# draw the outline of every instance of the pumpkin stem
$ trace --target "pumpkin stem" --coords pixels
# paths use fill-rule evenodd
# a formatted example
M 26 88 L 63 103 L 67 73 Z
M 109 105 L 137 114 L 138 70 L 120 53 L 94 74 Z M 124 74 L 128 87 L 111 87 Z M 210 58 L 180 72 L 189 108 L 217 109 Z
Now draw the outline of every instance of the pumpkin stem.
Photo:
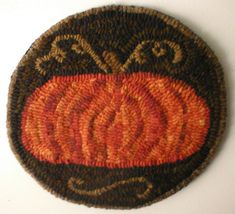
M 111 69 L 114 74 L 120 73 L 122 65 L 116 53 L 109 51 L 104 51 L 102 55 L 103 55 L 105 61 Z

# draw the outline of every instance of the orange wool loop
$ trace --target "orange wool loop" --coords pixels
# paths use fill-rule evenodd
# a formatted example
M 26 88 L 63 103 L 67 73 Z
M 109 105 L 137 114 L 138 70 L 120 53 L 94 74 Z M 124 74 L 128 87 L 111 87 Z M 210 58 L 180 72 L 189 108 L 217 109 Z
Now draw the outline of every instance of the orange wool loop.
M 209 109 L 205 101 L 197 95 L 194 89 L 182 81 L 145 72 L 139 72 L 130 74 L 85 74 L 74 76 L 60 76 L 54 77 L 45 84 L 34 91 L 27 101 L 22 114 L 22 141 L 25 148 L 39 160 L 56 164 L 67 163 L 80 164 L 90 166 L 101 166 L 122 168 L 136 166 L 149 166 L 175 162 L 186 158 L 198 151 L 204 143 L 209 127 Z

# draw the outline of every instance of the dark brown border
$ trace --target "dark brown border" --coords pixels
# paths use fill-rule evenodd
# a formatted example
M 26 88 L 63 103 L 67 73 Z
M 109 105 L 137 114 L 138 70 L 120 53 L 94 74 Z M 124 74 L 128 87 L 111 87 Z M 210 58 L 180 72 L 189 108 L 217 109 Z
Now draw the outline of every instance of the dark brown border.
M 195 34 L 187 27 L 182 24 L 174 18 L 152 9 L 141 7 L 131 6 L 111 5 L 102 7 L 94 8 L 78 14 L 72 15 L 62 20 L 53 26 L 39 37 L 33 44 L 21 60 L 18 65 L 11 77 L 11 82 L 9 88 L 7 108 L 7 124 L 8 136 L 10 143 L 11 148 L 20 163 L 27 172 L 32 175 L 31 173 L 23 163 L 21 159 L 14 148 L 12 140 L 10 136 L 12 132 L 9 121 L 10 119 L 10 114 L 11 98 L 17 75 L 17 71 L 19 67 L 26 63 L 34 54 L 34 50 L 39 48 L 44 38 L 50 35 L 59 28 L 60 25 L 66 23 L 72 18 L 76 18 L 80 19 L 84 17 L 92 14 L 96 14 L 105 11 L 112 10 L 121 11 L 125 11 L 129 13 L 142 13 L 155 16 L 162 19 L 163 21 L 172 26 L 181 30 L 182 33 L 195 41 L 199 47 L 203 48 L 206 54 L 211 57 L 215 65 L 216 69 L 215 71 L 219 82 L 220 88 L 221 93 L 220 100 L 223 105 L 221 105 L 221 110 L 220 115 L 218 115 L 220 122 L 217 139 L 213 146 L 210 149 L 208 156 L 200 166 L 200 167 L 195 170 L 190 177 L 187 178 L 180 183 L 178 185 L 155 200 L 146 203 L 146 204 L 135 207 L 137 208 L 149 205 L 168 197 L 181 189 L 187 185 L 203 171 L 215 155 L 216 149 L 222 140 L 223 135 L 225 128 L 227 111 L 226 104 L 226 93 L 224 80 L 222 68 L 217 58 L 213 52 L 204 41 Z M 42 183 L 35 178 L 38 183 L 50 192 L 59 197 L 67 200 L 71 202 L 77 203 L 77 201 L 72 200 L 68 198 L 63 197 L 57 194 L 51 189 L 47 186 Z M 90 207 L 108 208 L 117 209 L 128 209 L 127 207 L 103 206 L 99 206 L 92 204 L 84 203 Z M 128 208 L 131 209 L 132 207 Z

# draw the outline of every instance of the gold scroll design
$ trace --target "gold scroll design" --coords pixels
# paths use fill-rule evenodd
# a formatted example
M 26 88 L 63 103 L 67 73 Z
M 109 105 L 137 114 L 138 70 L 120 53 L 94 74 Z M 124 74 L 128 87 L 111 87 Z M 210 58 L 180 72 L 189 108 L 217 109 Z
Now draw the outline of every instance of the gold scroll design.
M 41 66 L 43 62 L 50 61 L 48 60 L 55 59 L 58 63 L 62 63 L 66 58 L 66 52 L 57 46 L 58 42 L 66 40 L 72 39 L 76 41 L 70 48 L 76 53 L 80 55 L 84 55 L 86 53 L 94 60 L 96 64 L 100 69 L 106 73 L 111 69 L 113 73 L 125 73 L 128 68 L 133 61 L 141 65 L 148 62 L 148 56 L 144 53 L 143 49 L 146 45 L 150 46 L 151 50 L 155 57 L 159 57 L 167 55 L 167 50 L 162 47 L 162 43 L 168 45 L 174 52 L 174 57 L 171 62 L 174 64 L 178 63 L 182 60 L 183 56 L 182 51 L 179 44 L 172 41 L 166 40 L 159 41 L 151 40 L 145 40 L 136 45 L 136 46 L 125 62 L 121 63 L 116 53 L 104 50 L 102 56 L 104 60 L 102 60 L 92 48 L 91 45 L 79 34 L 74 35 L 69 34 L 65 35 L 60 35 L 55 38 L 51 44 L 51 48 L 48 54 L 43 56 L 36 59 L 35 66 L 41 75 L 45 75 L 46 73 L 45 69 Z
M 183 54 L 179 44 L 176 43 L 172 41 L 166 40 L 159 41 L 151 40 L 145 40 L 143 41 L 137 45 L 133 52 L 131 53 L 129 57 L 123 65 L 121 69 L 123 71 L 127 70 L 129 66 L 133 61 L 136 62 L 141 65 L 147 63 L 148 61 L 148 56 L 144 53 L 143 48 L 146 46 L 151 47 L 151 50 L 154 56 L 158 58 L 159 57 L 166 56 L 167 54 L 167 50 L 161 46 L 163 45 L 161 44 L 165 44 L 169 47 L 174 51 L 174 56 L 172 60 L 172 64 L 180 63 L 183 57 Z
M 143 192 L 139 193 L 136 194 L 137 198 L 142 199 L 143 199 L 147 198 L 151 191 L 153 187 L 153 184 L 150 182 L 144 177 L 133 177 L 125 180 L 121 180 L 113 183 L 109 185 L 94 189 L 88 190 L 77 188 L 81 185 L 85 183 L 85 181 L 79 178 L 71 177 L 68 181 L 68 187 L 74 192 L 80 195 L 84 195 L 89 196 L 96 197 L 100 196 L 105 193 L 119 187 L 120 186 L 129 184 L 134 183 L 141 183 L 146 185 L 146 189 Z
M 40 74 L 45 75 L 46 71 L 42 68 L 41 64 L 44 62 L 51 60 L 53 57 L 58 63 L 62 63 L 66 57 L 66 52 L 59 48 L 57 44 L 61 41 L 64 41 L 72 39 L 78 42 L 74 43 L 71 47 L 71 49 L 80 55 L 84 55 L 86 53 L 90 55 L 91 57 L 95 62 L 99 68 L 107 73 L 108 67 L 106 64 L 101 61 L 99 57 L 92 48 L 90 44 L 83 38 L 78 34 L 75 35 L 69 34 L 65 35 L 60 35 L 55 38 L 51 44 L 51 48 L 48 54 L 43 56 L 36 59 L 35 66 L 37 70 L 38 70 Z

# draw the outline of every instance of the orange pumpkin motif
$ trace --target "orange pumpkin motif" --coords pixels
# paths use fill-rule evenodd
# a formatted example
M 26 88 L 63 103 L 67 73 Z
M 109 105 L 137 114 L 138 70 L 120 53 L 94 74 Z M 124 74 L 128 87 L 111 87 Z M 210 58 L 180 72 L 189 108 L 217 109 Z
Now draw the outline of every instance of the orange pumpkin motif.
M 25 148 L 39 160 L 56 164 L 67 163 L 80 164 L 90 166 L 105 166 L 111 168 L 120 168 L 136 166 L 148 166 L 174 162 L 178 160 L 182 160 L 197 152 L 205 141 L 209 126 L 209 109 L 205 101 L 197 95 L 194 89 L 182 81 L 146 72 L 139 72 L 130 74 L 86 74 L 74 76 L 55 76 L 44 85 L 36 89 L 28 99 L 23 111 L 21 127 L 22 133 L 22 141 Z

